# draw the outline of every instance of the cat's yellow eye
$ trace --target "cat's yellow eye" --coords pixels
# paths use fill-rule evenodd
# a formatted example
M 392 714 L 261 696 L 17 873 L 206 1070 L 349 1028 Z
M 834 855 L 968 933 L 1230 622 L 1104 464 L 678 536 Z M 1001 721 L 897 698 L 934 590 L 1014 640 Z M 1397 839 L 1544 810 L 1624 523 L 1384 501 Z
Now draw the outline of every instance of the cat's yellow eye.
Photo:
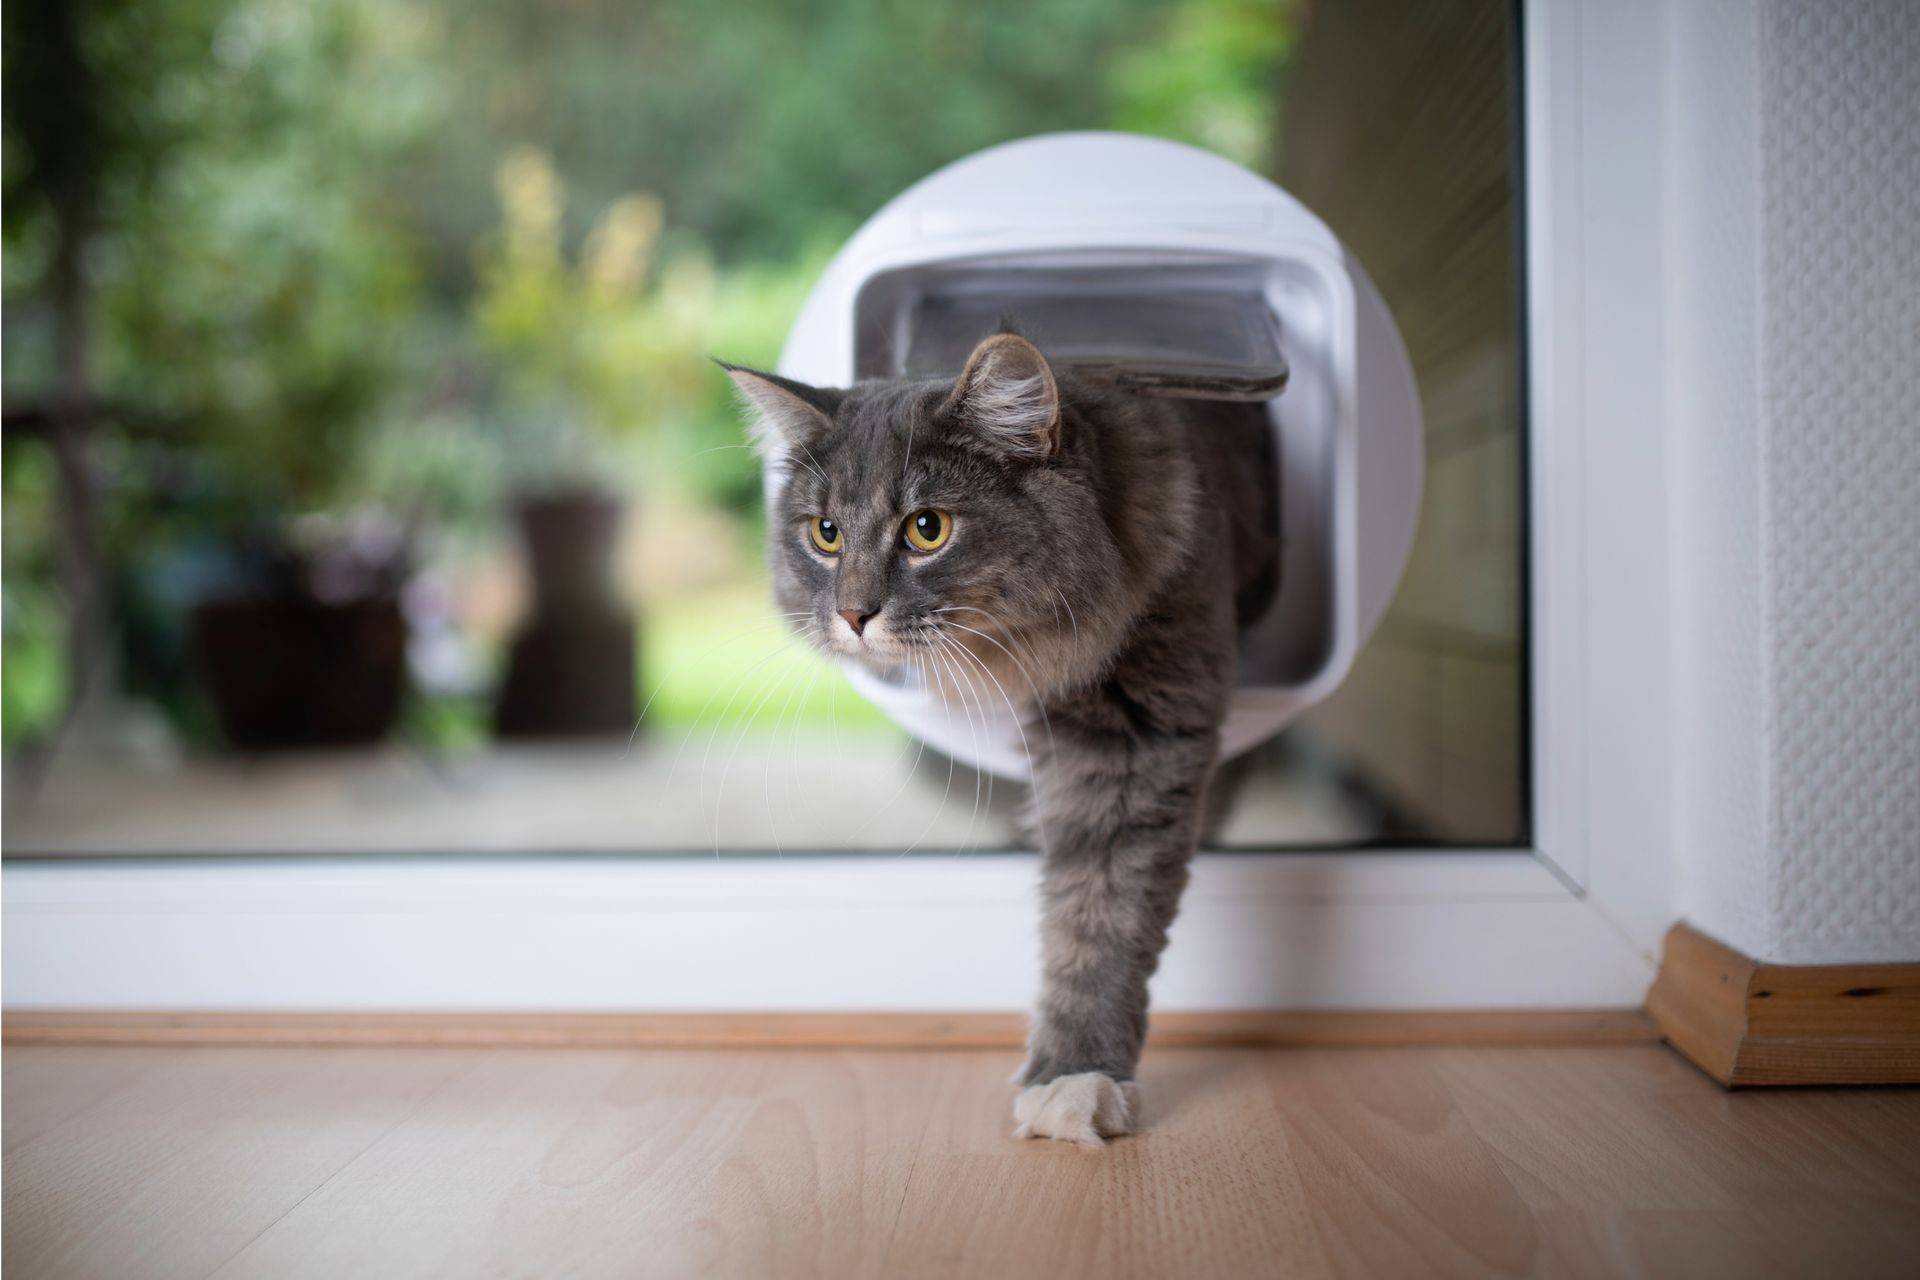
M 814 546 L 823 553 L 831 555 L 839 553 L 843 544 L 842 532 L 834 522 L 823 517 L 813 517 L 809 523 L 809 533 Z
M 952 522 L 950 515 L 944 511 L 925 509 L 915 513 L 908 518 L 904 527 L 905 542 L 911 549 L 922 552 L 930 552 L 938 549 L 945 544 L 951 534 Z

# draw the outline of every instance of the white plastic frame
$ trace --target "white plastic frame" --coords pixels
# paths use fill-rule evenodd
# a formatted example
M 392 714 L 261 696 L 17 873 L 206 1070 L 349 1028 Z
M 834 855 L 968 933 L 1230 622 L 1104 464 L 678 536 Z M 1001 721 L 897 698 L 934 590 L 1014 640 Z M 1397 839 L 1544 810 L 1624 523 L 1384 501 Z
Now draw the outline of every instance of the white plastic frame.
M 1657 0 L 1539 0 L 1525 7 L 1531 402 L 1532 589 L 1536 847 L 1530 851 L 1203 855 L 1155 993 L 1159 1008 L 1407 1008 L 1631 1006 L 1641 1002 L 1659 935 L 1671 917 L 1667 723 L 1666 412 L 1661 314 L 1661 22 Z M 9 1008 L 289 1009 L 966 1009 L 1019 1007 L 1031 999 L 1036 950 L 1032 860 L 1012 857 L 680 860 L 635 858 L 141 860 L 13 863 L 5 867 L 4 996 Z

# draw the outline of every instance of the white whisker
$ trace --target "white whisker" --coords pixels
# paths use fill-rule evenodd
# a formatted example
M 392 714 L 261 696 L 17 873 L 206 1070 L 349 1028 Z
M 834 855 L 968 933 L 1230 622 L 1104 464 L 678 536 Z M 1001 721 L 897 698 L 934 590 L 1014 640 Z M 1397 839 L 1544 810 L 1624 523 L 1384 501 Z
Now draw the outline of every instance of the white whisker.
M 946 606 L 932 610 L 932 614 L 949 614 L 957 612 L 971 612 L 981 615 L 990 625 L 1003 628 L 1003 633 L 1009 643 L 1017 645 L 1028 661 L 1037 666 L 1045 665 L 1029 643 L 1024 642 L 1010 632 L 1006 632 L 1000 620 L 986 610 L 972 606 Z M 1027 676 L 1030 686 L 1034 686 L 1037 694 L 1037 686 L 1029 673 L 1022 673 Z
M 718 787 L 714 794 L 714 816 L 713 825 L 715 858 L 719 857 L 720 827 L 724 811 L 724 794 L 727 780 L 744 739 L 754 726 L 761 712 L 779 688 L 778 683 L 770 686 L 755 704 L 737 731 L 735 741 L 724 764 Z M 704 790 L 705 776 L 704 762 L 699 786 Z
M 778 834 L 778 825 L 774 818 L 771 793 L 774 770 L 772 754 L 763 757 L 763 805 L 778 857 L 784 857 L 784 850 Z M 794 709 L 795 698 L 801 694 L 802 687 L 797 682 L 792 684 L 774 723 L 771 738 L 777 740 L 781 725 L 786 721 L 789 710 Z M 821 673 L 821 668 L 816 668 L 804 686 L 806 694 L 810 694 Z M 794 718 L 796 730 L 801 717 L 797 712 Z M 804 696 L 799 710 L 804 711 Z
M 721 642 L 719 648 L 724 649 L 759 635 L 776 623 L 811 617 L 807 612 L 761 614 L 749 620 L 752 626 L 744 627 Z M 630 754 L 638 733 L 655 701 L 667 685 L 664 681 L 655 686 L 642 707 L 623 749 L 622 758 Z
M 1051 592 L 1067 610 L 1068 615 L 1072 628 L 1076 643 L 1078 643 L 1080 638 L 1076 619 L 1070 602 L 1057 587 L 1049 586 Z
M 1054 749 L 1053 731 L 1046 708 L 1039 696 L 1038 686 L 1031 672 L 1026 669 L 1014 653 L 989 634 L 950 620 L 945 625 L 976 635 L 999 648 L 1015 666 L 1027 683 L 1029 691 L 1032 695 L 1031 704 L 1039 713 L 1047 730 L 1050 751 Z M 1021 720 L 1013 702 L 986 664 L 962 646 L 962 651 L 975 658 L 981 668 L 998 687 L 1017 723 Z M 1025 742 L 1023 729 L 1023 747 Z
M 746 679 L 764 665 L 789 651 L 803 640 L 803 636 L 795 635 L 780 646 L 764 655 L 736 677 L 726 705 L 721 714 L 732 705 Z M 696 735 L 707 712 L 719 695 L 717 690 L 711 694 L 696 714 L 693 723 L 682 737 L 669 772 L 667 782 L 670 787 L 691 737 Z M 710 752 L 712 738 L 710 734 L 708 747 Z M 714 727 L 717 734 L 718 719 Z
M 823 485 L 831 490 L 831 482 L 815 456 L 811 452 L 804 442 L 796 440 L 794 443 L 806 454 L 814 474 L 818 477 Z
M 1019 711 L 999 680 L 979 656 L 970 652 L 964 645 L 959 645 L 960 653 L 973 661 L 995 686 L 1005 702 L 1020 736 L 1023 750 L 1029 762 L 1036 801 L 1035 813 L 1043 848 L 1047 842 L 1041 806 L 1038 802 L 1040 788 L 1039 783 L 1039 771 L 1024 728 L 1024 723 Z M 1050 751 L 1054 750 L 1052 728 L 1044 706 L 1037 701 L 1033 704 L 1040 712 L 1047 729 Z M 992 638 L 956 623 L 948 623 L 995 643 Z M 1018 665 L 1017 661 L 1009 651 L 1007 656 Z M 1002 645 L 1002 652 L 1007 652 Z
M 877 819 L 887 813 L 917 776 L 918 769 L 923 758 L 926 747 L 925 738 L 909 737 L 908 742 L 909 748 L 918 745 L 906 774 L 884 804 L 872 815 L 872 819 Z M 905 756 L 906 752 L 904 749 L 901 754 Z
M 912 843 L 899 856 L 903 857 L 912 852 L 926 837 L 940 817 L 944 815 L 953 782 L 955 761 L 951 753 L 942 752 L 948 756 L 949 768 L 946 786 L 938 809 Z M 942 704 L 947 711 L 949 728 L 952 724 L 952 706 L 943 699 Z M 945 661 L 935 650 L 929 650 L 928 654 L 945 665 Z
M 967 688 L 962 694 L 962 709 L 966 712 L 973 746 L 975 781 L 974 807 L 970 815 L 965 842 L 959 847 L 963 850 L 973 838 L 977 825 L 981 800 L 981 770 L 978 764 L 981 752 L 981 731 L 987 720 L 984 704 L 981 700 L 977 689 L 969 678 L 966 682 Z M 974 695 L 974 703 L 981 713 L 977 723 L 972 711 L 967 708 L 965 698 L 967 691 Z M 935 633 L 936 637 L 943 645 L 950 646 L 954 643 L 950 638 Z

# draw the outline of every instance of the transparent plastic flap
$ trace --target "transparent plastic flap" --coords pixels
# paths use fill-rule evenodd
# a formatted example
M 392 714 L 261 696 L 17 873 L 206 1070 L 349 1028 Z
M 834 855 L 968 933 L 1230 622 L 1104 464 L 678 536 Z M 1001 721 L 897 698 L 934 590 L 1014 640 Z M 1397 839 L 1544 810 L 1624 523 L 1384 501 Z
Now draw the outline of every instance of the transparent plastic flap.
M 905 357 L 898 372 L 915 377 L 953 376 L 979 340 L 1008 324 L 1038 344 L 1050 360 L 1079 374 L 1163 396 L 1250 401 L 1270 400 L 1283 390 L 1289 378 L 1278 319 L 1265 297 L 1244 279 L 1203 281 L 1188 272 L 1149 269 L 1004 269 L 926 281 L 905 307 Z

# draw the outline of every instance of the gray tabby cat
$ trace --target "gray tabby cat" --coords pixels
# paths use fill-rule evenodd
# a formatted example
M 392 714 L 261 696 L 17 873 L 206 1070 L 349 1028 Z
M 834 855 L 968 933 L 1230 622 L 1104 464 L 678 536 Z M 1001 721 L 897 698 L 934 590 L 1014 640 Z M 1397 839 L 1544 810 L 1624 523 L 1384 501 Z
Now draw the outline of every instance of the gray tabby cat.
M 1035 779 L 1034 802 L 1044 856 L 1044 982 L 1014 1109 L 1019 1133 L 1091 1144 L 1135 1129 L 1140 1111 L 1134 1077 L 1147 1025 L 1148 987 L 1186 882 L 1217 757 L 1219 729 L 1235 682 L 1237 629 L 1266 608 L 1278 583 L 1272 441 L 1264 408 L 1254 405 L 1151 399 L 1057 375 L 1030 341 L 1006 332 L 981 342 L 956 382 L 878 381 L 832 391 L 727 366 L 755 414 L 759 444 L 788 467 L 769 525 L 775 592 L 781 608 L 805 614 L 799 630 L 820 649 L 882 669 L 909 663 L 949 698 L 963 679 L 996 696 L 996 682 L 1025 713 Z

